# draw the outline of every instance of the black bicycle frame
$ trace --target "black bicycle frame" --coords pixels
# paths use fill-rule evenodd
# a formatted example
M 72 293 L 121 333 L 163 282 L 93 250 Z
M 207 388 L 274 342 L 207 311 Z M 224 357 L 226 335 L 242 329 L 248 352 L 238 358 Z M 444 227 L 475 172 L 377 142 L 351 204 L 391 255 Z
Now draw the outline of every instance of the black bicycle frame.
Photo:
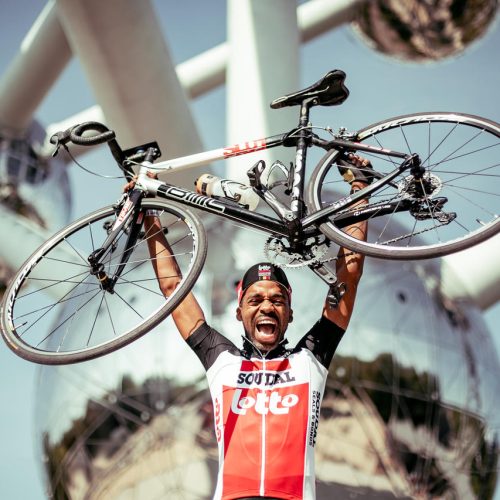
M 407 159 L 391 172 L 359 191 L 341 199 L 327 207 L 301 219 L 293 219 L 289 221 L 284 221 L 251 211 L 243 207 L 222 198 L 216 199 L 202 195 L 162 182 L 157 189 L 156 195 L 160 197 L 199 209 L 206 212 L 210 212 L 271 234 L 291 238 L 294 231 L 298 230 L 306 236 L 320 234 L 317 226 L 332 216 L 346 209 L 371 195 L 389 183 L 403 171 L 412 168 L 415 157 L 387 150 L 377 149 L 377 152 L 385 155 L 403 157 Z M 375 215 L 383 215 L 394 211 L 396 204 L 398 211 L 409 209 L 409 204 L 404 204 L 400 201 L 379 206 L 375 212 L 371 207 L 358 209 L 356 216 L 352 214 L 348 220 L 345 216 L 339 216 L 339 227 L 343 227 L 357 221 L 365 220 Z M 344 141 L 337 141 L 343 145 L 351 145 L 352 143 Z M 374 152 L 374 148 L 370 147 L 370 151 Z M 338 154 L 337 150 L 331 154 Z
M 308 112 L 308 104 L 304 103 L 301 110 L 301 126 L 290 133 L 269 137 L 261 141 L 264 147 L 243 149 L 234 152 L 230 147 L 227 157 L 244 154 L 260 149 L 267 149 L 279 146 L 296 146 L 296 163 L 291 172 L 293 182 L 290 209 L 282 204 L 265 186 L 257 187 L 256 191 L 278 215 L 278 219 L 256 212 L 223 198 L 212 198 L 173 185 L 148 178 L 152 192 L 159 197 L 221 216 L 272 235 L 287 238 L 292 247 L 305 238 L 320 235 L 319 225 L 332 217 L 335 224 L 342 227 L 376 216 L 410 209 L 411 202 L 395 201 L 373 207 L 361 207 L 353 213 L 339 213 L 371 195 L 389 183 L 405 170 L 420 166 L 417 156 L 348 140 L 336 139 L 327 142 L 315 138 L 307 128 Z M 307 147 L 313 143 L 332 150 L 331 161 L 346 151 L 362 151 L 400 158 L 405 160 L 392 171 L 366 187 L 337 201 L 331 205 L 312 214 L 303 217 L 304 209 L 303 195 L 304 187 L 304 171 Z M 115 223 L 103 246 L 91 254 L 89 261 L 94 268 L 98 277 L 99 263 L 133 213 L 137 219 L 137 207 L 145 193 L 139 189 L 134 189 L 129 195 L 117 218 Z M 118 273 L 127 259 L 129 251 L 125 254 L 117 268 Z M 128 239 L 137 239 L 137 232 L 133 230 Z M 136 242 L 127 241 L 127 248 Z M 143 221 L 137 220 L 138 225 Z

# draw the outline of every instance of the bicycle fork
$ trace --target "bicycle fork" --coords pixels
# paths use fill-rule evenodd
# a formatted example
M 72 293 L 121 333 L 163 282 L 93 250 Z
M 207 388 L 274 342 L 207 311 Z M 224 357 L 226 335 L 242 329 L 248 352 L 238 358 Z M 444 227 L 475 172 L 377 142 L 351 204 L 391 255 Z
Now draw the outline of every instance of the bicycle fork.
M 88 257 L 88 261 L 91 267 L 90 273 L 97 278 L 102 289 L 110 293 L 114 293 L 114 287 L 120 276 L 135 246 L 142 224 L 142 216 L 139 220 L 140 212 L 136 208 L 139 204 L 143 196 L 143 192 L 138 190 L 133 190 L 127 198 L 116 219 L 107 238 L 101 247 L 92 252 Z M 113 246 L 118 236 L 128 222 L 132 218 L 129 225 L 130 228 L 124 250 L 121 255 L 120 262 L 116 265 L 116 269 L 112 275 L 108 274 L 102 261 L 107 256 L 109 251 L 113 251 Z

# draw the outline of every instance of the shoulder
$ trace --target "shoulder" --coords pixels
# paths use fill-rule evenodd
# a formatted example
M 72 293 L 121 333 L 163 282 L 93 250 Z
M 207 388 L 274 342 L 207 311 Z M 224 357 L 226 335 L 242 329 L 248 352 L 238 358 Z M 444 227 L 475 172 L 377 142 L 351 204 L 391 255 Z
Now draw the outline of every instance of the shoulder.
M 322 316 L 302 338 L 298 343 L 295 350 L 308 349 L 327 369 L 339 344 L 345 332 L 345 330 L 324 316 Z
M 213 328 L 204 322 L 190 335 L 186 341 L 189 346 L 196 354 L 204 366 L 207 371 L 210 368 L 221 353 L 225 352 L 229 352 L 233 354 L 239 354 L 239 350 L 230 340 Z

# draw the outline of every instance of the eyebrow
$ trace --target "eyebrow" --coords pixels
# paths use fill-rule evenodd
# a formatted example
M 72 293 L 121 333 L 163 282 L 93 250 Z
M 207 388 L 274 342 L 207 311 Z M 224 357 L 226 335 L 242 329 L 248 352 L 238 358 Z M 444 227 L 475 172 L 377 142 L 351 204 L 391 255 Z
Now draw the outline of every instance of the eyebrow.
M 253 298 L 263 298 L 264 296 L 264 294 L 257 292 L 252 292 L 254 293 L 250 293 L 247 297 L 247 300 Z M 278 292 L 270 296 L 269 298 L 273 299 L 274 298 L 281 298 L 285 299 L 287 297 L 282 293 Z

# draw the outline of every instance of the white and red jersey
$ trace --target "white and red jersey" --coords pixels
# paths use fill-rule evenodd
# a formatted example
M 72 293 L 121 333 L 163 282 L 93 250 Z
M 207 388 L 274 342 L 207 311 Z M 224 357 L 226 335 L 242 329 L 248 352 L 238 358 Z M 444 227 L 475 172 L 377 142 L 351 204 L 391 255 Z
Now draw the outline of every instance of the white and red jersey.
M 187 341 L 205 366 L 214 408 L 215 429 L 219 453 L 219 471 L 214 500 L 230 500 L 249 497 L 265 497 L 294 500 L 315 499 L 314 449 L 320 412 L 320 407 L 330 362 L 344 330 L 322 317 L 291 351 L 279 346 L 264 357 L 246 340 L 244 350 L 239 350 L 232 342 L 204 323 Z

